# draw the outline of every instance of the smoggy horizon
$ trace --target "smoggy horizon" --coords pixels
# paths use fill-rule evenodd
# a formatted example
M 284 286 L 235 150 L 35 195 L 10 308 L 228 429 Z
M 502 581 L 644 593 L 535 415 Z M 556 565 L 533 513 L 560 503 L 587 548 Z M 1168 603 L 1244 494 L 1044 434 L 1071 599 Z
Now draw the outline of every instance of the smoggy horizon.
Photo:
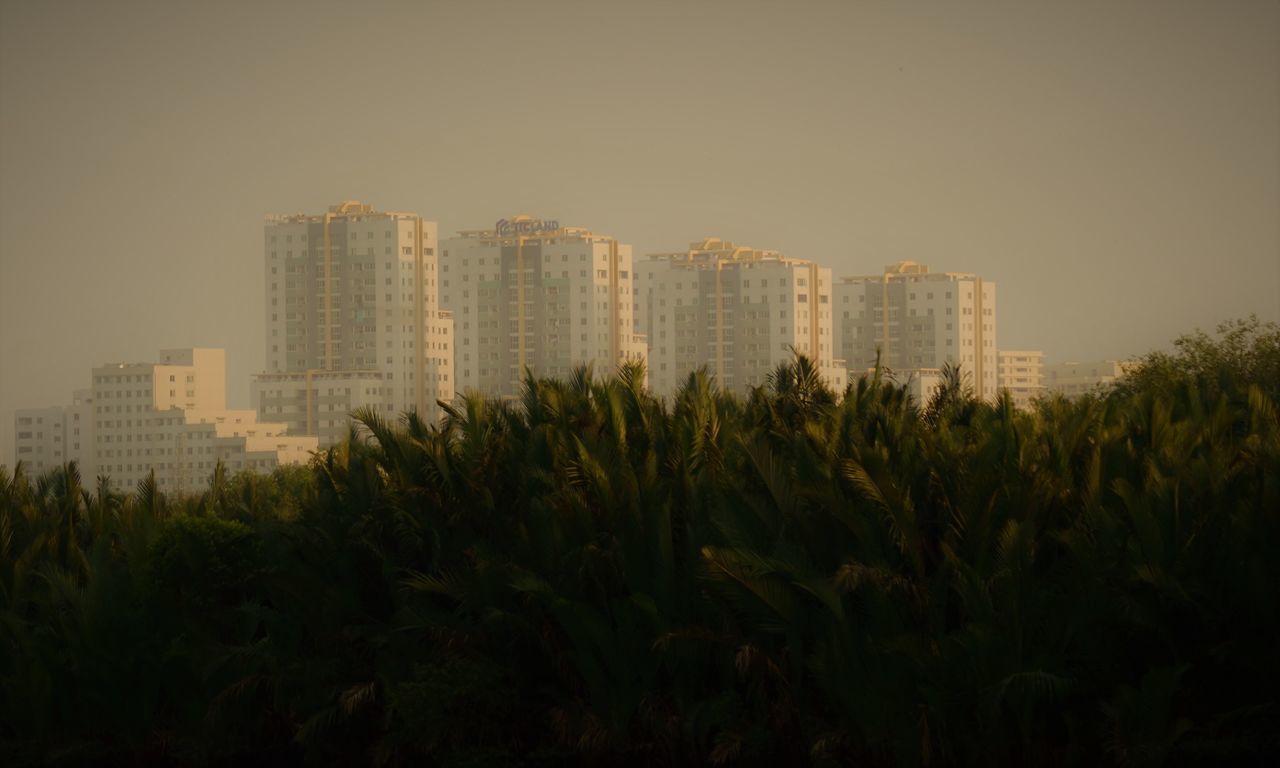
M 640 255 L 677 250 L 710 235 L 819 262 L 839 276 L 876 273 L 889 263 L 911 259 L 937 272 L 973 272 L 999 285 L 999 347 L 1043 350 L 1050 361 L 1133 357 L 1168 345 L 1179 334 L 1252 314 L 1280 321 L 1280 3 L 1242 2 L 881 4 L 813 2 L 774 7 L 747 3 L 230 3 L 187 6 L 160 2 L 0 4 L 0 463 L 12 464 L 14 409 L 66 403 L 96 364 L 154 359 L 159 348 L 226 347 L 230 405 L 247 407 L 250 376 L 264 368 L 262 226 L 271 213 L 317 212 L 348 198 L 436 221 L 442 238 L 524 212 L 617 237 Z

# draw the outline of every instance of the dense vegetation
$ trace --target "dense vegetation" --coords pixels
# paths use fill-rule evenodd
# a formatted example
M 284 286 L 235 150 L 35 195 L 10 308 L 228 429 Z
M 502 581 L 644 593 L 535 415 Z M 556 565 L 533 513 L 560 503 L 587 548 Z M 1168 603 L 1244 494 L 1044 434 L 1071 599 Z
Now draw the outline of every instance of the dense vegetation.
M 633 367 L 610 379 L 528 380 L 522 403 L 461 399 L 440 426 L 358 414 L 368 430 L 306 467 L 265 477 L 216 475 L 202 498 L 167 499 L 149 482 L 126 496 L 80 478 L 74 464 L 40 478 L 0 468 L 0 758 L 5 764 L 766 765 L 1119 765 L 1259 763 L 1280 752 L 1280 440 L 1275 378 L 1262 374 L 1280 333 L 1256 322 L 1209 351 L 1238 342 L 1259 364 L 1221 357 L 1197 369 L 1183 344 L 1115 391 L 1075 401 L 1043 400 L 1034 414 L 973 400 L 955 375 L 924 410 L 887 379 L 864 378 L 840 396 L 824 390 L 802 357 L 745 400 L 721 393 L 700 373 L 668 404 L 652 398 Z

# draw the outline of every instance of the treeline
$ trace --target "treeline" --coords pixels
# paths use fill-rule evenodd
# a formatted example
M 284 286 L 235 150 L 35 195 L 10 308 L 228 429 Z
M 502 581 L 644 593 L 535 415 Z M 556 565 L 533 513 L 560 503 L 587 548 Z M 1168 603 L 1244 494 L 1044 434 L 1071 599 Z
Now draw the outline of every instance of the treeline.
M 1277 327 L 1248 320 L 1225 329 L 1199 364 L 1186 344 L 1149 364 L 1121 388 L 1079 400 L 1045 399 L 1032 414 L 974 400 L 955 371 L 925 409 L 914 406 L 901 386 L 875 375 L 832 394 L 802 357 L 744 399 L 721 393 L 699 372 L 669 404 L 644 391 L 642 370 L 627 366 L 610 379 L 529 380 L 518 404 L 463 398 L 439 426 L 360 413 L 362 431 L 305 467 L 265 476 L 216 474 L 201 498 L 167 498 L 149 481 L 127 496 L 81 478 L 73 464 L 39 478 L 0 468 L 0 761 L 7 765 L 1061 765 L 1262 764 L 1280 754 L 1280 438 Z

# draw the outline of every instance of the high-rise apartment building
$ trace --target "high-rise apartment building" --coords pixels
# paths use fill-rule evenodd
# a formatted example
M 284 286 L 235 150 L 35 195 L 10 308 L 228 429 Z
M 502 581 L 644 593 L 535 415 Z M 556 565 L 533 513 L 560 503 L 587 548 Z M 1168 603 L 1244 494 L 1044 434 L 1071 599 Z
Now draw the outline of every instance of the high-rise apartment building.
M 970 273 L 930 273 L 926 266 L 907 261 L 887 266 L 880 275 L 842 278 L 834 288 L 836 306 L 835 333 L 837 354 L 847 360 L 850 370 L 858 376 L 879 362 L 900 377 L 918 369 L 939 369 L 948 362 L 958 365 L 971 384 L 975 394 L 984 399 L 994 399 L 998 390 L 998 376 L 995 284 Z
M 1046 390 L 1044 385 L 1043 364 L 1044 353 L 1040 351 L 1018 350 L 1000 350 L 998 353 L 999 389 L 1008 391 L 1013 399 L 1015 407 L 1026 410 L 1030 408 L 1034 399 L 1044 394 Z
M 610 374 L 622 362 L 646 359 L 645 339 L 634 329 L 632 256 L 630 246 L 584 229 L 522 215 L 498 221 L 492 229 L 463 231 L 441 243 L 440 292 L 442 306 L 453 313 L 457 341 L 454 360 L 458 391 L 473 390 L 489 396 L 518 397 L 526 367 L 537 376 L 566 377 L 575 367 L 590 363 L 597 374 Z
M 108 476 L 114 489 L 131 490 L 154 469 L 160 489 L 193 493 L 204 489 L 216 464 L 221 461 L 230 473 L 244 470 L 269 471 L 282 464 L 306 462 L 318 445 L 315 437 L 286 436 L 283 423 L 258 423 L 254 411 L 226 409 L 225 352 L 220 349 L 161 350 L 159 363 L 114 363 L 93 368 L 91 388 L 77 391 L 71 406 L 17 411 L 16 455 L 35 472 L 44 472 L 67 461 L 77 461 L 82 477 Z
M 357 201 L 347 201 L 323 213 L 268 217 L 264 232 L 264 259 L 267 371 L 256 377 L 250 389 L 259 417 L 285 422 L 292 433 L 316 435 L 326 447 L 347 435 L 350 412 L 368 405 L 391 416 L 413 409 L 429 421 L 439 416 L 438 402 L 453 399 L 453 320 L 439 303 L 437 225 L 411 213 L 379 212 Z
M 637 264 L 638 279 L 636 289 L 637 329 L 648 337 L 650 377 L 651 388 L 662 397 L 674 393 L 695 369 L 705 366 L 722 388 L 742 393 L 765 383 L 778 364 L 792 362 L 797 351 L 812 359 L 828 386 L 841 393 L 847 379 L 844 361 L 836 358 L 832 333 L 831 270 L 810 261 L 785 256 L 776 251 L 753 249 L 712 237 L 691 244 L 687 251 L 651 255 Z

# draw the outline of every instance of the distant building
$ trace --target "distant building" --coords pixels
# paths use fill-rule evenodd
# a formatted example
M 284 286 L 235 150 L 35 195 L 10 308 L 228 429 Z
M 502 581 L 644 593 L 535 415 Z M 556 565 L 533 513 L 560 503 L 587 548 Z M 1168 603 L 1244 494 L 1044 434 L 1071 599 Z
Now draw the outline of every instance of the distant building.
M 246 470 L 267 472 L 282 464 L 304 463 L 318 447 L 316 437 L 287 436 L 283 423 L 258 423 L 254 411 L 226 409 L 225 352 L 220 349 L 194 349 L 161 350 L 159 363 L 116 363 L 93 368 L 91 389 L 77 391 L 71 406 L 17 411 L 16 456 L 38 474 L 70 461 L 78 462 L 82 477 L 108 476 L 114 489 L 130 491 L 153 470 L 160 490 L 195 493 L 205 488 L 216 464 L 221 461 L 230 473 Z
M 15 413 L 15 457 L 23 464 L 31 475 L 41 474 L 64 463 L 69 455 L 66 425 L 67 414 L 65 407 L 55 407 L 20 409 Z
M 369 408 L 379 412 L 392 422 L 409 406 L 399 406 L 388 393 L 391 385 L 382 371 L 327 371 L 320 368 L 302 371 L 260 374 L 251 382 L 251 398 L 259 417 L 285 423 L 292 434 L 317 436 L 322 447 L 329 447 L 344 441 L 352 427 L 351 415 L 357 410 Z M 434 405 L 425 411 L 430 419 L 436 410 Z
M 923 368 L 904 372 L 882 371 L 882 375 L 905 389 L 917 407 L 923 408 L 928 405 L 943 382 L 941 369 Z M 857 376 L 863 376 L 872 377 L 876 371 L 873 367 L 856 373 Z M 850 375 L 854 378 L 855 372 L 851 371 Z
M 996 314 L 996 285 L 971 273 L 930 273 L 926 266 L 907 261 L 887 266 L 880 275 L 841 278 L 834 286 L 835 305 L 834 334 L 837 357 L 845 358 L 851 370 L 862 371 L 879 363 L 900 377 L 915 371 L 941 368 L 946 362 L 957 364 L 979 398 L 994 400 L 998 390 Z
M 598 375 L 610 375 L 625 361 L 643 361 L 647 355 L 644 339 L 633 327 L 633 275 L 631 246 L 579 227 L 562 226 L 558 221 L 519 216 L 498 221 L 492 229 L 464 231 L 442 242 L 440 289 L 442 307 L 453 312 L 456 336 L 455 363 L 458 391 L 473 390 L 489 396 L 514 397 L 520 394 L 525 368 L 537 376 L 566 377 L 577 367 L 590 362 Z
M 1031 408 L 1033 400 L 1046 392 L 1044 381 L 1044 353 L 1040 351 L 1012 350 L 1000 350 L 998 354 L 999 378 L 999 387 L 1001 391 L 1008 390 L 1013 399 L 1015 407 L 1026 410 Z
M 768 377 L 780 364 L 792 362 L 796 351 L 812 359 L 828 387 L 842 393 L 848 378 L 845 363 L 834 354 L 831 309 L 832 270 L 807 260 L 789 257 L 776 251 L 752 249 L 715 237 L 692 243 L 687 251 L 651 255 L 637 264 L 636 305 L 637 331 L 646 335 L 649 347 L 650 383 L 655 393 L 665 396 L 676 392 L 691 372 L 704 365 L 723 389 L 743 393 L 768 382 Z
M 1137 365 L 1134 361 L 1105 360 L 1088 362 L 1069 362 L 1044 365 L 1044 380 L 1047 391 L 1070 397 L 1096 392 L 1120 379 Z
M 429 421 L 441 415 L 436 402 L 453 400 L 453 318 L 439 307 L 437 225 L 411 213 L 379 212 L 357 201 L 347 201 L 323 213 L 268 217 L 264 232 L 264 261 L 267 368 L 250 386 L 254 405 L 260 417 L 285 422 L 292 433 L 317 435 L 326 447 L 347 435 L 352 410 L 371 406 L 394 420 L 399 413 L 413 409 Z

